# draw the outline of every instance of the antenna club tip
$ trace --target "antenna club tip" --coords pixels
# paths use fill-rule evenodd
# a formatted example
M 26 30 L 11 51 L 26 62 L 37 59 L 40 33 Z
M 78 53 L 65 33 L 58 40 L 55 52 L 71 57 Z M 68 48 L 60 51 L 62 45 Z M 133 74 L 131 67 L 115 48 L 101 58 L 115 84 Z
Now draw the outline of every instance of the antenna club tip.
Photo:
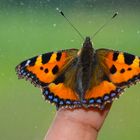
M 57 7 L 56 6 L 56 11 L 60 11 L 61 10 Z
M 118 15 L 118 12 L 114 12 L 116 13 L 111 17 L 114 18 Z
M 63 14 L 62 10 L 60 10 L 57 6 L 56 10 L 63 16 L 64 16 L 64 12 Z
M 120 13 L 118 12 L 119 11 L 115 12 L 116 16 Z
M 62 12 L 57 6 L 56 11 L 58 11 L 60 14 Z

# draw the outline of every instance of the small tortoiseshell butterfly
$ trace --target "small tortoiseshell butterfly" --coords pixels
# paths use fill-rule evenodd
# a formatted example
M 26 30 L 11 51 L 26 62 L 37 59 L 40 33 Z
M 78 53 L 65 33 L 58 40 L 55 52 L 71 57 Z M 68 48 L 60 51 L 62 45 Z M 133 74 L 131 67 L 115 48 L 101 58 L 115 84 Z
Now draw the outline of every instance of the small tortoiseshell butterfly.
M 76 49 L 71 49 L 54 52 L 46 53 L 32 58 L 22 62 L 16 68 L 17 73 L 19 78 L 24 78 L 29 81 L 36 86 L 40 87 L 45 98 L 47 100 L 55 104 L 57 108 L 63 107 L 68 108 L 92 107 L 96 107 L 100 109 L 104 109 L 105 105 L 108 103 L 112 103 L 114 99 L 118 98 L 124 90 L 125 88 L 137 83 L 140 79 L 140 57 L 134 56 L 134 55 L 117 51 L 105 49 L 99 49 L 95 50 L 92 46 L 91 42 L 90 37 L 86 37 L 82 47 L 80 50 Z M 75 28 L 62 11 L 57 8 L 59 12 L 68 22 L 76 31 L 79 35 L 83 38 L 79 31 Z M 110 20 L 109 19 L 94 35 L 98 33 Z M 116 12 L 111 19 L 115 18 L 118 13 Z
M 71 49 L 54 52 L 46 53 L 32 58 L 22 62 L 16 68 L 17 73 L 20 78 L 24 78 L 29 81 L 36 86 L 40 87 L 45 98 L 45 100 L 49 100 L 50 102 L 55 104 L 57 108 L 62 107 L 74 108 L 83 107 L 96 107 L 100 109 L 103 109 L 107 103 L 111 103 L 115 99 L 119 97 L 125 88 L 137 83 L 140 79 L 140 57 L 134 56 L 134 55 L 117 51 L 105 49 L 99 49 L 95 50 L 92 46 L 92 44 L 89 37 L 86 37 L 85 41 L 82 48 L 80 50 L 76 49 Z

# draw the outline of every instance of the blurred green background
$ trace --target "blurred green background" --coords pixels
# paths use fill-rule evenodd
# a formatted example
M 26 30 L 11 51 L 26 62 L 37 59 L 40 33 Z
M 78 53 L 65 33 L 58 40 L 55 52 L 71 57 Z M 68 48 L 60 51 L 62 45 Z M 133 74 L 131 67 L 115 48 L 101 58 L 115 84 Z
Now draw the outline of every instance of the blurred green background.
M 18 80 L 15 71 L 15 66 L 24 60 L 42 53 L 57 50 L 72 48 L 81 48 L 82 40 L 68 24 L 64 18 L 56 11 L 57 6 L 64 11 L 66 16 L 70 18 L 71 22 L 75 25 L 84 36 L 91 35 L 108 19 L 112 16 L 114 12 L 118 11 L 119 15 L 94 38 L 94 46 L 97 48 L 109 48 L 128 52 L 140 56 L 140 2 L 136 0 L 133 1 L 129 0 L 110 0 L 106 1 L 100 0 L 38 0 L 35 1 L 31 0 L 0 0 L 0 76 L 0 140 L 39 140 L 43 139 L 55 115 L 55 107 L 45 102 L 42 98 L 40 90 L 24 80 Z M 116 140 L 120 139 L 121 140 L 125 139 L 129 140 L 134 139 L 140 139 L 140 85 L 136 85 L 127 90 L 121 98 L 113 104 L 111 111 L 101 131 L 98 139 L 103 140 L 112 139 Z

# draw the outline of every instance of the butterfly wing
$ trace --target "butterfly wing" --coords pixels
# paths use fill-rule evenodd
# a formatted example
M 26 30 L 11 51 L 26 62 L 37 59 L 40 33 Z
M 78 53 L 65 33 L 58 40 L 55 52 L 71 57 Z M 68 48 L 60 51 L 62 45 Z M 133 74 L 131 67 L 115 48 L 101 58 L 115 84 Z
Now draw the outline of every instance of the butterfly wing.
M 122 87 L 127 87 L 134 83 L 139 81 L 140 79 L 140 57 L 130 54 L 123 52 L 116 51 L 104 49 L 101 49 L 97 50 L 97 58 L 100 64 L 104 69 L 105 72 L 109 78 L 110 81 L 112 82 L 116 85 Z
M 78 50 L 76 49 L 69 49 L 71 50 L 66 50 L 60 51 L 55 53 L 55 52 L 48 53 L 34 57 L 25 61 L 24 61 L 17 66 L 16 69 L 19 78 L 26 78 L 26 80 L 30 80 L 35 86 L 37 86 L 41 87 L 45 100 L 55 104 L 57 108 L 62 106 L 67 107 L 80 106 L 81 104 L 78 100 L 77 94 L 76 94 L 74 90 L 76 71 L 77 56 Z
M 88 105 L 91 106 L 99 106 L 97 107 L 102 108 L 104 107 L 107 102 L 111 103 L 114 99 L 118 98 L 120 94 L 124 91 L 124 88 L 129 87 L 129 86 L 134 84 L 140 80 L 140 58 L 131 54 L 121 52 L 117 51 L 110 50 L 104 49 L 98 49 L 96 52 L 95 59 L 96 63 L 95 67 L 91 84 L 91 88 L 87 91 L 85 99 L 86 98 L 88 101 Z
M 74 57 L 76 57 L 78 50 L 76 49 L 71 49 L 67 50 L 63 50 L 58 52 L 52 52 L 43 54 L 29 59 L 24 61 L 17 66 L 16 69 L 17 73 L 19 78 L 25 78 L 26 80 L 30 80 L 35 86 L 44 87 L 46 86 L 53 81 L 64 68 L 72 61 Z

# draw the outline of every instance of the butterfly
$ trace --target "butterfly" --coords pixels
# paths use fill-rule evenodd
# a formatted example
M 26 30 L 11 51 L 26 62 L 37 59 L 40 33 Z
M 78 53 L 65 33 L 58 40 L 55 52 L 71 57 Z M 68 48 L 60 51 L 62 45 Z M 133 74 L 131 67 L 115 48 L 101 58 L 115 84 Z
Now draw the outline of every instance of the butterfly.
M 24 78 L 29 81 L 33 84 L 41 89 L 46 101 L 47 100 L 50 102 L 55 104 L 57 108 L 76 108 L 87 107 L 85 108 L 93 107 L 101 109 L 105 108 L 106 104 L 111 103 L 116 99 L 123 93 L 125 88 L 135 84 L 140 81 L 140 57 L 130 54 L 123 52 L 116 51 L 107 49 L 99 49 L 95 50 L 92 44 L 90 37 L 86 37 L 82 47 L 80 50 L 76 49 L 72 49 L 62 50 L 57 52 L 53 52 L 45 53 L 41 55 L 31 58 L 22 62 L 15 68 L 19 78 Z

